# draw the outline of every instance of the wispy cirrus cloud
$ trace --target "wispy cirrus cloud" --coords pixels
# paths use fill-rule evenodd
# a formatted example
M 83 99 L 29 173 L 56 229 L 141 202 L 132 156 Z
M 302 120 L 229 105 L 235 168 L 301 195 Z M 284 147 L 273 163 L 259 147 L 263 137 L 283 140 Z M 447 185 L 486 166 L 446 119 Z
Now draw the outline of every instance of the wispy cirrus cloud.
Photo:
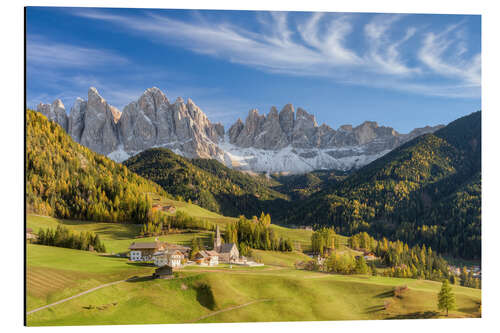
M 411 68 L 404 61 L 400 53 L 400 49 L 404 43 L 414 36 L 417 30 L 415 27 L 408 27 L 403 37 L 392 41 L 388 34 L 395 23 L 401 19 L 404 15 L 393 15 L 389 16 L 385 14 L 383 15 L 378 15 L 370 22 L 364 26 L 364 32 L 368 45 L 368 50 L 365 56 L 365 61 L 378 72 L 397 75 L 409 75 L 419 73 L 420 69 L 415 67 Z
M 465 41 L 465 33 L 460 28 L 460 24 L 450 26 L 441 33 L 430 32 L 425 35 L 422 46 L 418 55 L 420 60 L 430 69 L 436 73 L 444 76 L 458 79 L 470 86 L 480 86 L 481 82 L 481 54 L 477 53 L 468 58 L 464 57 L 468 50 Z
M 124 65 L 129 62 L 127 58 L 110 51 L 99 49 L 80 46 L 74 44 L 57 42 L 52 41 L 40 36 L 34 35 L 30 35 L 27 41 L 27 55 L 28 63 L 35 65 L 63 67 L 81 67 L 85 68 L 99 66 L 106 66 L 111 64 L 116 65 Z
M 116 25 L 125 32 L 139 35 L 158 43 L 173 44 L 190 51 L 224 59 L 270 72 L 292 75 L 324 77 L 344 83 L 375 86 L 426 95 L 454 97 L 480 97 L 480 53 L 469 56 L 465 37 L 455 25 L 439 33 L 424 28 L 402 23 L 406 15 L 377 14 L 370 21 L 360 23 L 357 16 L 353 14 L 317 13 L 294 15 L 284 12 L 258 13 L 255 22 L 259 25 L 258 29 L 248 27 L 233 21 L 210 20 L 199 13 L 190 19 L 181 19 L 146 11 L 139 15 L 129 16 L 98 10 L 85 9 L 70 12 L 80 17 L 108 22 Z M 366 47 L 354 47 L 349 43 L 352 38 L 362 38 Z M 414 52 L 403 52 L 410 44 Z

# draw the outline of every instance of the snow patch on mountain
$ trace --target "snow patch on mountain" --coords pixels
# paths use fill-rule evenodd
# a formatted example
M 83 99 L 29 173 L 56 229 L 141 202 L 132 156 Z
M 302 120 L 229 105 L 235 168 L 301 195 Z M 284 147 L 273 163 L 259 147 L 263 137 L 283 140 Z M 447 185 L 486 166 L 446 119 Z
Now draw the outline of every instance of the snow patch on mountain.
M 327 169 L 344 170 L 348 170 L 361 167 L 388 153 L 391 150 L 385 150 L 375 154 L 368 154 L 358 147 L 350 147 L 352 151 L 358 151 L 359 155 L 355 155 L 337 158 L 332 156 L 333 152 L 347 151 L 350 149 L 345 148 L 331 149 L 333 148 L 323 149 L 317 148 L 307 149 L 295 148 L 290 146 L 277 150 L 258 149 L 253 147 L 245 148 L 239 147 L 229 143 L 227 136 L 224 142 L 219 143 L 219 147 L 225 152 L 223 162 L 226 166 L 240 170 L 271 173 L 286 172 L 294 174 L 309 172 L 315 170 Z

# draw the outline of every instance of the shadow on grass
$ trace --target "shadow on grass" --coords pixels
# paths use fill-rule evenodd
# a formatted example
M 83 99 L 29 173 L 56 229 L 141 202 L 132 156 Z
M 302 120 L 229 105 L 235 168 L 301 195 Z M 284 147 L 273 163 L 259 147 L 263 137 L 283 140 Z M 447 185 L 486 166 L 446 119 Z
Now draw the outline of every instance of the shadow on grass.
M 458 308 L 457 310 L 464 313 L 472 314 L 477 313 L 479 309 L 479 304 L 478 306 L 465 308 Z
M 420 312 L 416 312 L 405 314 L 396 315 L 391 317 L 386 318 L 388 319 L 423 319 L 438 318 L 440 314 L 438 313 L 440 312 L 432 311 L 422 311 Z
M 385 309 L 384 305 L 375 305 L 377 306 L 372 306 L 367 308 L 365 313 L 372 313 L 379 312 L 385 310 Z
M 132 277 L 126 280 L 126 282 L 132 283 L 143 282 L 153 280 L 155 279 L 150 275 L 147 276 L 136 277 Z
M 394 294 L 394 290 L 389 290 L 391 291 L 384 292 L 380 294 L 373 296 L 376 298 L 383 298 L 394 297 L 395 293 Z
M 216 308 L 216 304 L 214 296 L 211 288 L 208 284 L 202 283 L 200 284 L 195 286 L 196 296 L 197 301 L 203 306 L 209 309 L 209 310 L 213 310 Z
M 117 254 L 99 254 L 99 257 L 103 257 L 111 259 L 119 259 L 124 260 L 122 259 L 127 259 L 127 257 L 125 256 L 117 256 Z
M 150 263 L 136 262 L 127 262 L 127 265 L 129 265 L 137 267 L 155 267 L 154 264 Z

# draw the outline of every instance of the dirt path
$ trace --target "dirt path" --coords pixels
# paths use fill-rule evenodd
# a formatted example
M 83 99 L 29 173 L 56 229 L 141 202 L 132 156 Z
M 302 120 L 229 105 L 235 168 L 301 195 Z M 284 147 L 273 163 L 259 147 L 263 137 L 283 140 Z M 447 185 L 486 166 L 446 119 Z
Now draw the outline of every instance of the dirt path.
M 259 299 L 261 300 L 256 300 L 239 305 L 231 307 L 221 310 L 213 312 L 209 314 L 203 316 L 192 321 L 191 322 L 193 323 L 221 313 L 237 309 L 242 308 L 256 303 L 270 301 L 273 299 Z
M 27 312 L 27 316 L 35 312 L 54 306 L 65 302 L 76 298 L 84 295 L 102 288 L 117 284 L 122 282 L 135 280 L 133 279 L 124 279 L 126 280 L 121 280 L 108 283 L 98 286 L 70 297 L 66 298 L 50 304 L 32 310 Z
M 272 267 L 268 267 L 261 269 L 257 270 L 253 270 L 249 269 L 248 270 L 236 269 L 223 268 L 219 269 L 193 269 L 181 270 L 184 272 L 218 272 L 239 273 L 256 273 L 264 271 L 273 271 L 285 269 L 288 267 L 274 266 Z

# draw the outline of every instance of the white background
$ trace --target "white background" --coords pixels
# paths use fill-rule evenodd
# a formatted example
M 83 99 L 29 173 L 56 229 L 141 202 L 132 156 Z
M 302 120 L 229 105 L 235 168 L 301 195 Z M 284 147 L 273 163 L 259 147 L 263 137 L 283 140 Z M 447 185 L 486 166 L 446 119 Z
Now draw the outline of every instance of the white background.
M 392 1 L 388 0 L 365 1 L 355 0 L 337 2 L 331 1 L 262 0 L 226 1 L 154 1 L 150 0 L 132 1 L 3 1 L 0 10 L 1 20 L 0 83 L 1 87 L 0 128 L 1 155 L 0 162 L 1 223 L 0 264 L 1 291 L 0 296 L 0 326 L 7 332 L 22 330 L 63 332 L 69 329 L 64 327 L 36 328 L 23 328 L 23 287 L 24 281 L 23 264 L 24 260 L 23 239 L 23 182 L 24 172 L 23 159 L 24 137 L 24 52 L 24 21 L 23 6 L 76 6 L 168 8 L 279 10 L 411 13 L 482 14 L 482 44 L 483 174 L 483 266 L 483 285 L 483 319 L 415 320 L 271 323 L 241 324 L 108 326 L 80 327 L 71 327 L 71 332 L 133 332 L 150 330 L 224 332 L 286 331 L 291 332 L 333 331 L 358 332 L 453 332 L 487 332 L 500 330 L 500 297 L 499 288 L 500 280 L 498 248 L 500 237 L 497 205 L 500 201 L 498 166 L 500 147 L 499 69 L 500 17 L 496 1 L 478 0 L 461 1 L 445 0 Z

